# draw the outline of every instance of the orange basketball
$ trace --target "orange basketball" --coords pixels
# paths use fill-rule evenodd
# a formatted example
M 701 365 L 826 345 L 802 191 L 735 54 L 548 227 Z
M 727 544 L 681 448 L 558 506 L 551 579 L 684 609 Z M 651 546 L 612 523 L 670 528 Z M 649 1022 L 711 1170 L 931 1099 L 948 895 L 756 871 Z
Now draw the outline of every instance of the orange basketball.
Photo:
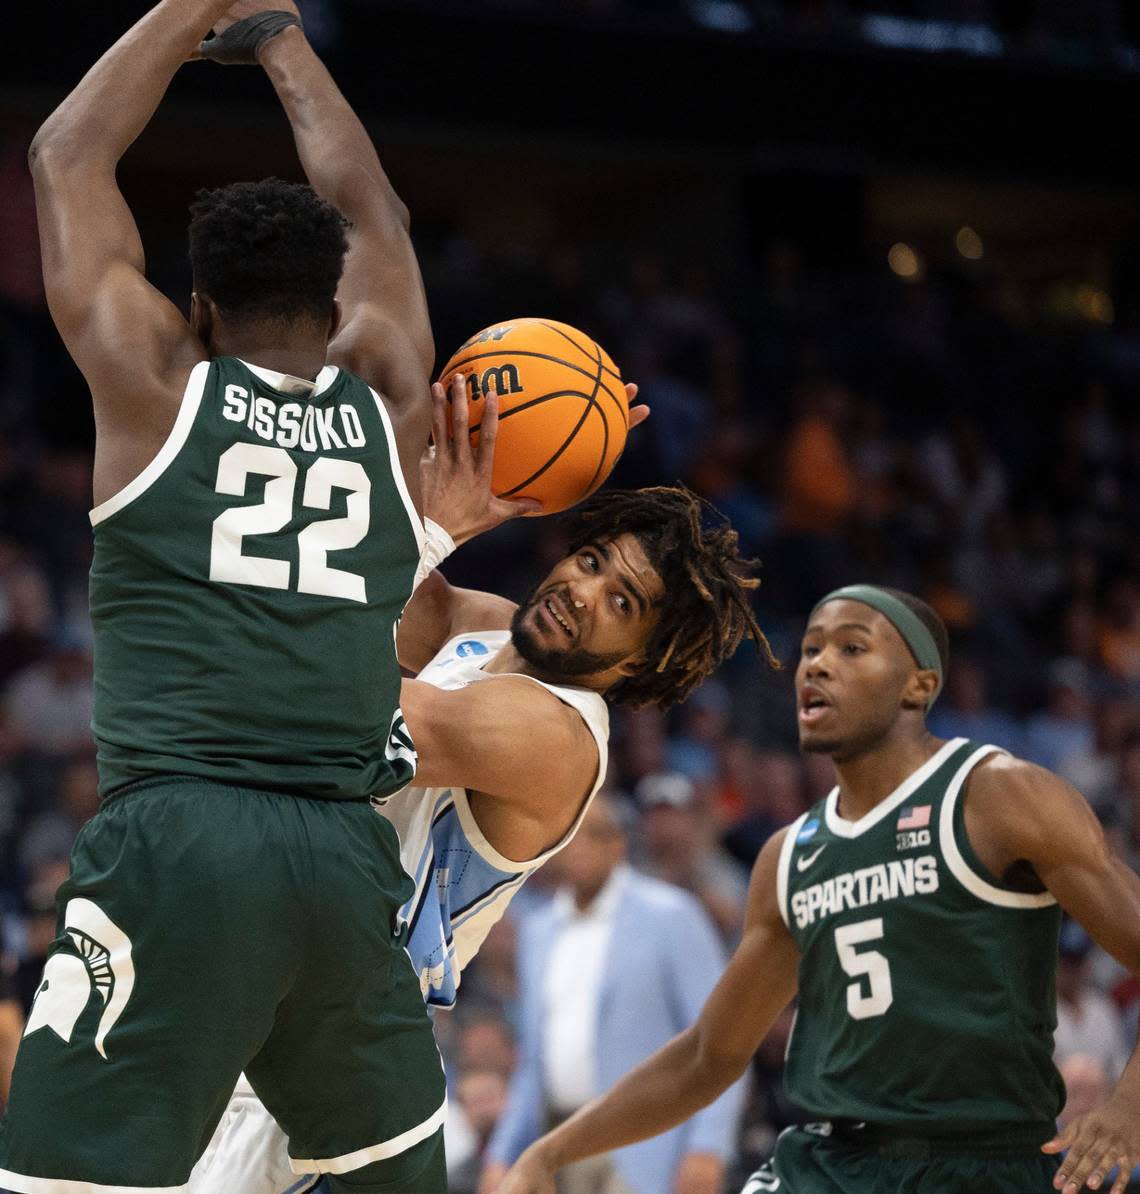
M 440 375 L 444 383 L 460 370 L 466 375 L 472 444 L 477 446 L 485 392 L 492 385 L 499 394 L 500 426 L 495 451 L 492 486 L 496 496 L 533 498 L 543 502 L 543 514 L 566 510 L 593 492 L 606 480 L 625 446 L 629 418 L 628 401 L 620 374 L 612 359 L 589 336 L 565 324 L 537 318 L 519 318 L 489 327 L 469 339 L 450 359 Z

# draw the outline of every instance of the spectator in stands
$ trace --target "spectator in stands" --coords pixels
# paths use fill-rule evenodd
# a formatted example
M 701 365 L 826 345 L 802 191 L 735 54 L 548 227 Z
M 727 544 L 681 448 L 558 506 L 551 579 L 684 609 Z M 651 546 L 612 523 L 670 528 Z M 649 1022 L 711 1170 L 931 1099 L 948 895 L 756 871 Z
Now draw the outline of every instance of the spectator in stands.
M 1072 659 L 1059 659 L 1052 664 L 1049 675 L 1049 701 L 1046 709 L 1029 720 L 1026 733 L 1025 752 L 1027 758 L 1053 771 L 1059 771 L 1067 758 L 1078 753 L 1087 753 L 1095 743 L 1087 672 L 1083 665 Z
M 784 467 L 782 525 L 790 532 L 818 536 L 837 535 L 855 507 L 857 498 L 856 477 L 846 444 L 846 423 L 849 401 L 846 389 L 837 381 L 809 384 L 801 395 L 799 413 L 788 435 Z
M 1000 746 L 1019 756 L 1023 753 L 1023 731 L 1017 720 L 1009 714 L 991 706 L 988 700 L 986 673 L 977 661 L 957 654 L 947 680 L 947 690 L 933 710 L 929 723 L 932 733 L 946 739 L 960 737 Z
M 720 753 L 730 731 L 732 702 L 730 693 L 724 685 L 716 681 L 705 681 L 681 707 L 679 733 L 669 738 L 667 748 L 668 770 L 682 773 L 695 781 L 710 781 L 716 778 L 720 769 Z
M 91 721 L 93 709 L 93 692 L 90 657 L 85 645 L 70 635 L 57 637 L 52 653 L 42 662 L 31 666 L 15 676 L 8 687 L 5 704 L 14 730 L 19 733 L 30 750 L 48 754 L 64 754 L 91 748 Z
M 508 1167 L 547 1127 L 570 1114 L 692 1022 L 720 974 L 725 958 L 713 927 L 698 903 L 687 893 L 637 873 L 626 864 L 626 836 L 620 807 L 605 795 L 596 798 L 575 839 L 558 859 L 566 884 L 549 908 L 530 918 L 522 927 L 519 964 L 522 1019 L 520 1062 L 510 1084 L 507 1107 L 491 1139 L 481 1191 L 493 1191 Z M 660 1194 L 674 1190 L 683 1179 L 690 1194 L 719 1194 L 733 1139 L 742 1090 L 735 1087 L 684 1126 L 662 1136 L 569 1169 L 560 1177 L 559 1194 Z
M 57 859 L 69 857 L 72 846 L 80 830 L 99 809 L 98 775 L 94 759 L 87 754 L 74 757 L 66 764 L 60 776 L 57 795 L 53 805 L 34 818 L 24 834 L 19 854 L 21 867 L 25 874 L 34 873 L 43 865 Z
M 457 1108 L 470 1134 L 463 1157 L 457 1159 L 448 1143 L 448 1194 L 476 1194 L 486 1158 L 486 1151 L 491 1135 L 505 1108 L 508 1085 L 507 1077 L 497 1069 L 471 1068 L 460 1072 L 456 1085 Z
M 55 902 L 58 889 L 70 873 L 67 857 L 44 861 L 30 874 L 24 888 L 22 903 L 24 937 L 14 976 L 16 994 L 26 1014 L 30 1009 L 41 980 L 49 949 L 55 937 L 56 927 Z
M 754 752 L 749 747 L 751 767 L 742 789 L 745 803 L 745 814 L 724 834 L 724 844 L 728 852 L 750 871 L 760 850 L 771 835 L 797 818 L 805 810 L 803 766 L 795 754 L 780 751 Z
M 676 772 L 663 772 L 644 777 L 635 787 L 635 798 L 642 813 L 641 828 L 645 849 L 644 868 L 658 879 L 689 891 L 699 899 L 727 941 L 734 941 L 740 932 L 747 891 L 747 873 L 740 864 L 719 845 L 717 827 L 710 811 L 699 798 L 697 788 L 688 777 Z
M 541 869 L 537 876 L 533 876 L 516 895 L 506 915 L 492 926 L 477 955 L 465 970 L 463 982 L 467 1005 L 482 1005 L 497 1008 L 506 1022 L 513 1026 L 517 1023 L 517 974 L 516 969 L 517 921 L 527 910 L 545 902 L 545 892 L 534 881 L 540 876 L 545 877 Z
M 49 588 L 42 571 L 26 561 L 20 561 L 4 571 L 0 581 L 0 688 L 20 671 L 38 662 L 50 651 L 52 614 Z
M 1091 750 L 1071 753 L 1062 765 L 1061 774 L 1085 796 L 1103 819 L 1114 820 L 1122 814 L 1127 816 L 1129 797 L 1124 791 L 1117 791 L 1121 768 L 1121 753 L 1131 737 L 1140 734 L 1140 706 L 1120 694 L 1104 698 L 1095 711 L 1095 737 Z
M 1094 987 L 1090 980 L 1090 956 L 1093 946 L 1091 939 L 1075 921 L 1065 921 L 1061 932 L 1057 975 L 1058 1021 L 1055 1037 L 1055 1058 L 1059 1066 L 1074 1055 L 1084 1055 L 1099 1061 L 1108 1077 L 1110 1085 L 1115 1085 L 1129 1054 L 1119 1013 L 1111 1001 Z
M 929 434 L 923 447 L 922 464 L 927 485 L 937 502 L 948 524 L 966 541 L 983 534 L 992 515 L 1002 508 L 1007 486 L 1003 468 L 991 446 L 987 444 L 981 428 L 961 411 L 953 411 L 947 421 L 941 421 Z
M 1140 585 L 1127 578 L 1119 578 L 1112 585 L 1106 597 L 1099 632 L 1099 648 L 1103 665 L 1113 676 L 1128 682 L 1140 682 Z
M 4 950 L 4 937 L 0 934 L 0 1112 L 7 1102 L 13 1065 L 24 1025 L 24 1012 L 18 996 L 18 992 L 14 978 L 14 962 Z

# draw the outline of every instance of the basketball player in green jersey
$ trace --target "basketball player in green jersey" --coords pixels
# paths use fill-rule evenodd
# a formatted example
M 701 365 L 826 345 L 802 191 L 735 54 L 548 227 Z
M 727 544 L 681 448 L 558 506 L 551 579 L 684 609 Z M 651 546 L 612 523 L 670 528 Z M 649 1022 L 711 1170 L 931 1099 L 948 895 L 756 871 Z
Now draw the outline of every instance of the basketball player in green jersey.
M 95 632 L 96 732 L 104 807 L 80 835 L 60 898 L 59 932 L 20 1046 L 7 1116 L 0 1126 L 0 1188 L 35 1194 L 79 1194 L 181 1188 L 243 1070 L 287 1132 L 302 1172 L 326 1172 L 334 1190 L 443 1191 L 443 1077 L 420 989 L 393 923 L 412 886 L 400 867 L 396 833 L 368 804 L 411 780 L 416 758 L 401 715 L 394 632 L 422 553 L 417 467 L 431 421 L 428 380 L 434 352 L 405 215 L 362 128 L 305 41 L 290 0 L 270 11 L 229 0 L 163 0 L 102 57 L 36 136 L 31 151 L 48 299 L 57 328 L 92 389 L 97 428 L 91 605 Z M 139 234 L 114 178 L 118 160 L 146 125 L 175 73 L 217 21 L 223 30 L 246 18 L 243 51 L 260 57 L 284 104 L 314 190 L 277 183 L 242 184 L 200 197 L 190 232 L 195 291 L 190 322 L 146 281 Z
M 552 1173 L 566 1163 L 646 1138 L 687 1119 L 739 1077 L 783 1006 L 798 993 L 798 1012 L 785 1071 L 789 1095 L 824 1122 L 784 1132 L 772 1158 L 745 1186 L 745 1194 L 1014 1194 L 1101 1187 L 1113 1166 L 1121 1167 L 1111 1194 L 1121 1194 L 1140 1152 L 1140 1062 L 1134 1056 L 1109 1102 L 1055 1134 L 1064 1087 L 1051 1060 L 1057 935 L 1062 906 L 1122 963 L 1140 974 L 1140 879 L 1110 852 L 1096 819 L 1078 792 L 1052 774 L 983 744 L 936 740 L 925 728 L 925 713 L 941 687 L 947 660 L 945 628 L 930 608 L 907 594 L 858 584 L 824 597 L 810 616 L 797 671 L 801 747 L 832 756 L 840 779 L 834 792 L 764 846 L 755 866 L 742 941 L 696 1025 L 522 1155 L 498 1194 L 553 1194 Z

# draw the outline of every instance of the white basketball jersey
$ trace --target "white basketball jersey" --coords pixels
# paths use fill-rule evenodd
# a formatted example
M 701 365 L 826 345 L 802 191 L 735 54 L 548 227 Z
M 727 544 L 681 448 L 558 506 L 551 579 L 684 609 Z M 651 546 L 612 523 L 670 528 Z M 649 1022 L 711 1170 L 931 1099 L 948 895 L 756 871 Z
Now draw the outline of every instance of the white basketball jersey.
M 415 882 L 415 894 L 401 909 L 401 921 L 409 927 L 408 951 L 419 976 L 424 997 L 429 1003 L 446 1006 L 454 1004 L 462 970 L 479 949 L 493 924 L 502 917 L 511 899 L 529 875 L 571 840 L 607 771 L 609 711 L 601 695 L 583 688 L 546 684 L 526 676 L 529 681 L 546 689 L 580 713 L 598 746 L 598 766 L 593 785 L 574 824 L 562 840 L 533 860 L 518 862 L 502 857 L 483 836 L 473 814 L 466 790 L 459 788 L 407 788 L 378 805 L 378 811 L 392 823 L 400 836 L 403 867 Z M 418 678 L 448 691 L 495 678 L 482 669 L 510 639 L 509 630 L 464 633 L 450 640 L 420 673 Z

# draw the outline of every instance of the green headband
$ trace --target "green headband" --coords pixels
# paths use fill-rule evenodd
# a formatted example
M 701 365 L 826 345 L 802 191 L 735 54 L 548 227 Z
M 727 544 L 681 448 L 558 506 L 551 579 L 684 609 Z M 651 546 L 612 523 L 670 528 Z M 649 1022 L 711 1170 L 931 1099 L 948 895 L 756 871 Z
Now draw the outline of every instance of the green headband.
M 921 669 L 935 671 L 938 678 L 938 685 L 926 708 L 932 706 L 941 690 L 943 682 L 943 668 L 936 643 L 928 628 L 906 604 L 888 592 L 874 585 L 856 584 L 834 590 L 819 601 L 812 611 L 833 600 L 850 600 L 864 604 L 876 610 L 889 620 L 903 638 Z

